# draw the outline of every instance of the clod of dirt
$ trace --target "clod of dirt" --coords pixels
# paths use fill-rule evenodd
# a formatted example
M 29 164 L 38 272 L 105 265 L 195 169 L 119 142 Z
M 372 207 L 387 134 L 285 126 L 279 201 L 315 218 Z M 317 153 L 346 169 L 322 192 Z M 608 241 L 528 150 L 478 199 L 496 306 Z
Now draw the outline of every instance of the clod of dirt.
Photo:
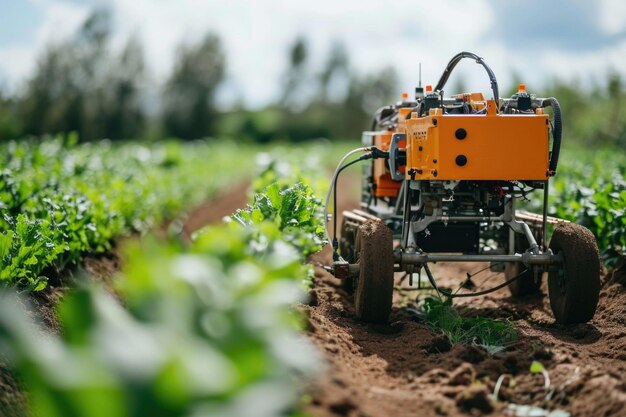
M 626 256 L 622 256 L 618 262 L 616 268 L 612 274 L 611 278 L 609 281 L 620 284 L 623 286 L 626 286 Z
M 357 408 L 353 401 L 348 398 L 344 399 L 331 405 L 330 404 L 329 409 L 334 413 L 341 416 L 347 416 L 353 410 Z
M 516 356 L 510 354 L 504 357 L 504 365 L 508 372 L 514 374 L 518 372 L 519 366 L 519 362 Z
M 483 361 L 487 356 L 486 352 L 481 348 L 474 346 L 461 346 L 459 345 L 458 349 L 460 350 L 459 357 L 465 361 L 473 364 L 477 364 Z
M 404 323 L 399 321 L 387 325 L 385 324 L 368 324 L 367 326 L 368 330 L 377 333 L 381 334 L 390 335 L 401 333 L 404 328 Z
M 626 409 L 626 392 L 624 392 L 624 384 L 609 375 L 602 375 L 591 379 L 585 383 L 583 388 L 580 393 L 576 396 L 572 405 L 572 415 L 579 416 L 595 417 L 616 416 L 623 416 Z
M 450 374 L 450 378 L 448 384 L 454 386 L 462 385 L 466 386 L 472 384 L 476 377 L 476 373 L 474 367 L 468 363 L 464 363 L 456 369 Z
M 433 338 L 430 345 L 426 348 L 427 353 L 444 353 L 450 351 L 452 346 L 449 339 L 444 335 L 440 335 Z
M 318 306 L 318 296 L 316 291 L 314 290 L 310 290 L 308 293 L 308 305 L 314 307 Z
M 553 354 L 549 349 L 544 346 L 539 346 L 533 353 L 533 359 L 540 361 L 548 361 L 552 359 L 553 355 Z
M 459 408 L 467 412 L 472 412 L 475 410 L 487 414 L 492 412 L 494 408 L 490 398 L 490 394 L 486 386 L 482 385 L 475 385 L 459 393 L 456 399 L 456 403 Z

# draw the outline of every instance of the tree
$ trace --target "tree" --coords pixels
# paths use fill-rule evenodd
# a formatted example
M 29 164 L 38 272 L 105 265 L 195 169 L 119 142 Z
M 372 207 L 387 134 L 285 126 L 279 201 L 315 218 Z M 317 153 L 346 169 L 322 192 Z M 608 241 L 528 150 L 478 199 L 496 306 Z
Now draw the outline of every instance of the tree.
M 112 139 L 123 139 L 134 138 L 143 134 L 146 119 L 141 95 L 142 84 L 145 77 L 145 66 L 143 50 L 137 39 L 131 38 L 125 48 L 116 60 L 116 65 L 108 75 L 102 91 L 104 99 L 102 116 L 104 120 L 104 125 L 106 136 Z
M 12 139 L 20 136 L 22 132 L 22 126 L 16 111 L 16 99 L 6 96 L 0 88 L 0 140 Z
M 289 108 L 296 106 L 302 106 L 302 104 L 294 101 L 295 97 L 298 97 L 301 89 L 305 83 L 306 75 L 306 63 L 308 55 L 308 49 L 306 41 L 303 37 L 298 37 L 289 50 L 289 66 L 286 72 L 282 96 L 279 104 L 284 107 Z
M 349 58 L 345 46 L 341 43 L 335 43 L 332 47 L 325 66 L 319 76 L 319 80 L 320 86 L 317 100 L 323 103 L 327 102 L 329 98 L 333 95 L 331 89 L 334 85 L 334 81 L 343 76 L 343 81 L 347 84 L 349 81 Z
M 107 43 L 110 31 L 110 16 L 107 10 L 99 10 L 90 15 L 73 39 L 47 48 L 38 62 L 35 73 L 28 84 L 22 108 L 26 133 L 37 134 L 77 131 L 83 139 L 92 139 L 102 137 L 107 133 L 102 116 L 103 108 L 102 85 L 110 65 Z
M 198 46 L 182 47 L 176 66 L 165 86 L 163 97 L 163 109 L 162 118 L 165 131 L 168 135 L 188 139 L 210 136 L 215 133 L 217 113 L 215 106 L 215 94 L 224 77 L 225 71 L 225 57 L 219 37 L 213 34 L 208 34 Z

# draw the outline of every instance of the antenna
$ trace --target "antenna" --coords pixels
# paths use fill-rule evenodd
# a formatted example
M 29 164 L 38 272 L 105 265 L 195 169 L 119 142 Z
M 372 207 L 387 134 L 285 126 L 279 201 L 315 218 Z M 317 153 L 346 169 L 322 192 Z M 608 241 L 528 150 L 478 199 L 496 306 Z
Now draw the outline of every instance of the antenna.
M 419 64 L 419 85 L 418 85 L 421 89 L 422 83 L 422 76 L 421 61 Z
M 419 83 L 418 87 L 415 88 L 415 99 L 418 100 L 423 98 L 424 96 L 424 90 L 422 86 L 422 78 L 421 61 L 419 64 Z

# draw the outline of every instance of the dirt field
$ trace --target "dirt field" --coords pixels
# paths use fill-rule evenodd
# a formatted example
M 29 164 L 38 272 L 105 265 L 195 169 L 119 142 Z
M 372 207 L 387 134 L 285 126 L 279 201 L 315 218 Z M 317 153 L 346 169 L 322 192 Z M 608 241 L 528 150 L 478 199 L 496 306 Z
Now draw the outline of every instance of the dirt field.
M 482 348 L 475 346 L 451 345 L 447 339 L 401 307 L 407 303 L 407 298 L 394 295 L 394 306 L 389 325 L 367 325 L 356 320 L 351 296 L 342 290 L 339 281 L 318 267 L 310 304 L 304 307 L 308 320 L 308 336 L 324 353 L 329 365 L 328 372 L 315 384 L 308 412 L 315 417 L 344 416 L 352 417 L 514 415 L 507 407 L 509 403 L 539 406 L 548 410 L 560 409 L 570 412 L 572 416 L 626 416 L 626 278 L 625 269 L 604 277 L 599 306 L 594 319 L 588 324 L 565 326 L 555 324 L 549 305 L 545 279 L 542 286 L 543 295 L 514 300 L 506 288 L 487 296 L 454 300 L 466 316 L 479 316 L 513 321 L 520 338 L 500 353 L 491 356 Z M 484 268 L 485 264 L 436 264 L 432 269 L 439 286 L 456 288 L 467 275 Z M 531 374 L 528 369 L 534 360 L 544 364 L 551 381 L 550 389 L 545 389 L 543 374 Z M 501 375 L 506 375 L 496 403 L 490 400 L 497 380 Z M 330 249 L 326 248 L 314 261 L 330 263 Z M 495 276 L 489 285 L 501 283 L 504 276 Z M 345 209 L 355 202 L 341 201 L 341 207 Z M 412 292 L 412 297 L 417 297 L 420 292 Z
M 399 306 L 407 300 L 397 296 L 389 325 L 377 326 L 362 324 L 355 319 L 351 297 L 340 289 L 338 280 L 316 267 L 316 276 L 310 304 L 302 307 L 308 318 L 308 336 L 325 354 L 328 364 L 327 370 L 311 389 L 312 398 L 307 410 L 314 417 L 342 416 L 367 417 L 504 415 L 508 402 L 567 410 L 574 416 L 626 416 L 626 279 L 626 272 L 622 271 L 614 277 L 605 277 L 598 310 L 594 320 L 587 325 L 563 326 L 554 324 L 546 296 L 513 300 L 505 289 L 486 297 L 458 301 L 467 308 L 464 314 L 512 320 L 519 333 L 519 340 L 501 353 L 491 356 L 479 347 L 454 345 Z M 209 204 L 192 211 L 181 228 L 187 235 L 202 225 L 216 221 L 246 203 L 246 185 L 240 185 Z M 19 416 L 24 399 L 16 383 L 4 367 L 0 368 L 0 416 Z M 55 305 L 71 284 L 71 276 L 61 278 L 33 300 L 51 329 L 58 328 L 53 312 Z M 466 274 L 482 268 L 478 264 L 435 265 L 433 271 L 440 285 L 455 287 Z M 87 258 L 83 268 L 106 284 L 119 269 L 119 260 L 114 257 Z M 542 375 L 529 373 L 532 360 L 540 361 L 547 369 L 554 389 L 548 401 Z M 494 403 L 489 399 L 498 378 L 505 374 L 511 376 L 515 384 L 506 379 L 499 394 L 500 402 Z M 328 249 L 315 258 L 319 261 L 330 261 Z M 342 210 L 355 203 L 352 197 L 340 202 Z

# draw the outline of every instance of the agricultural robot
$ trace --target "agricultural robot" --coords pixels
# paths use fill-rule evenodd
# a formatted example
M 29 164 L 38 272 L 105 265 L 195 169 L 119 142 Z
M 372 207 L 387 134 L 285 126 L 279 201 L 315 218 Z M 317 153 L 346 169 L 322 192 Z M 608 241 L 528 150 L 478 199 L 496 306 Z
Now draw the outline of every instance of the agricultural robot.
M 549 181 L 557 172 L 563 124 L 559 102 L 554 98 L 539 98 L 527 92 L 523 84 L 511 98 L 500 98 L 496 77 L 484 60 L 475 54 L 463 51 L 451 59 L 435 87 L 416 88 L 414 99 L 404 93 L 402 102 L 382 107 L 375 113 L 371 130 L 362 133 L 363 147 L 348 153 L 340 162 L 331 182 L 326 208 L 334 194 L 334 211 L 329 229 L 329 238 L 333 243 L 333 264 L 328 268 L 354 295 L 356 314 L 362 321 L 377 323 L 386 323 L 391 312 L 395 275 L 409 277 L 410 285 L 422 287 L 422 279 L 412 280 L 424 272 L 431 289 L 440 290 L 428 264 L 440 262 L 488 262 L 491 270 L 504 272 L 505 281 L 484 290 L 445 292 L 448 297 L 480 296 L 507 286 L 514 298 L 538 292 L 546 274 L 551 308 L 558 323 L 580 323 L 589 321 L 595 313 L 600 291 L 600 258 L 595 238 L 588 229 L 548 215 Z M 482 93 L 462 93 L 445 98 L 444 87 L 455 67 L 466 57 L 485 67 L 491 86 L 492 98 L 486 99 Z M 346 167 L 364 160 L 360 208 L 344 212 L 339 234 L 337 224 L 337 179 Z M 543 195 L 542 212 L 537 214 L 517 209 L 518 203 L 535 194 Z

